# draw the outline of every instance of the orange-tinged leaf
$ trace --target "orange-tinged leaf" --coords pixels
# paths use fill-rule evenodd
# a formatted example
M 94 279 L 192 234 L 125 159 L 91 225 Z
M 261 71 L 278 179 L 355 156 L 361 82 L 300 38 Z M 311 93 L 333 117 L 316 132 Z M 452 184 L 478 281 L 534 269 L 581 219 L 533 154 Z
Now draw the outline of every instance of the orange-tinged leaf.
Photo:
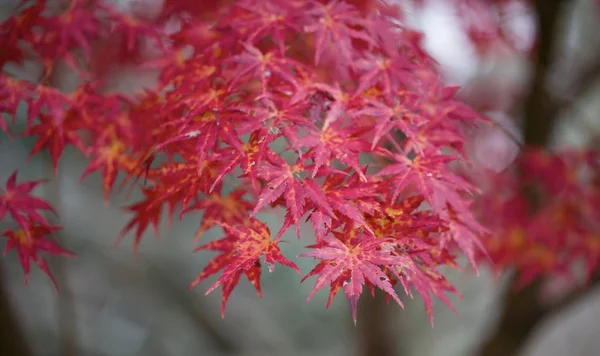
M 135 228 L 136 230 L 134 238 L 134 255 L 136 255 L 143 235 L 151 224 L 156 236 L 158 233 L 158 229 L 164 205 L 166 202 L 168 205 L 168 216 L 171 217 L 175 208 L 175 204 L 172 199 L 165 199 L 164 192 L 159 189 L 152 189 L 144 188 L 142 190 L 145 196 L 143 200 L 127 207 L 126 210 L 133 213 L 134 215 L 122 230 L 115 243 L 118 244 L 125 238 L 127 234 Z
M 402 262 L 397 256 L 393 256 L 384 246 L 390 243 L 390 240 L 365 237 L 357 242 L 347 244 L 334 237 L 328 236 L 324 238 L 323 247 L 319 247 L 310 252 L 299 255 L 299 257 L 311 257 L 323 260 L 323 264 L 317 264 L 318 272 L 310 272 L 309 275 L 317 274 L 317 281 L 307 300 L 311 299 L 318 290 L 328 285 L 332 285 L 332 293 L 337 290 L 340 276 L 345 273 L 348 277 L 341 285 L 349 302 L 353 319 L 356 324 L 356 307 L 365 282 L 370 282 L 394 298 L 399 305 L 403 305 L 393 288 L 389 279 L 380 268 L 385 266 L 401 264 Z
M 67 144 L 72 144 L 81 149 L 85 146 L 73 128 L 72 118 L 68 112 L 62 125 L 57 125 L 53 119 L 49 115 L 41 114 L 38 117 L 39 123 L 28 130 L 25 134 L 39 136 L 29 155 L 29 159 L 46 148 L 47 149 L 53 164 L 54 173 L 57 174 L 58 164 L 59 160 Z
M 315 51 L 314 64 L 318 65 L 326 50 L 331 47 L 336 49 L 330 52 L 339 53 L 347 63 L 350 64 L 353 58 L 353 52 L 352 39 L 360 39 L 368 43 L 372 42 L 372 38 L 364 32 L 353 29 L 364 24 L 361 14 L 357 11 L 355 7 L 342 1 L 335 0 L 324 4 L 317 2 L 314 10 L 307 11 L 307 14 L 313 16 L 310 24 L 304 27 L 304 31 L 315 35 Z
M 267 226 L 263 223 L 256 219 L 251 219 L 248 225 L 231 225 L 220 223 L 219 224 L 227 235 L 235 240 L 235 247 L 234 260 L 229 264 L 224 267 L 221 275 L 217 280 L 205 293 L 208 294 L 218 287 L 233 279 L 238 278 L 240 273 L 247 271 L 252 268 L 259 262 L 259 258 L 264 257 L 264 261 L 268 266 L 271 272 L 274 268 L 275 262 L 285 265 L 295 270 L 300 273 L 298 267 L 292 262 L 283 256 L 278 246 L 278 241 L 271 239 L 271 235 Z
M 45 180 L 29 181 L 17 184 L 17 171 L 14 171 L 5 184 L 5 189 L 0 189 L 0 221 L 7 215 L 10 215 L 15 222 L 23 229 L 27 235 L 31 230 L 27 228 L 32 224 L 37 224 L 41 226 L 50 226 L 46 218 L 41 215 L 37 210 L 47 211 L 56 214 L 52 206 L 47 201 L 29 194 L 40 185 L 46 182 Z
M 123 161 L 128 159 L 126 155 L 126 147 L 125 143 L 118 139 L 114 138 L 113 139 L 100 137 L 97 142 L 93 147 L 89 148 L 88 153 L 92 155 L 92 159 L 80 177 L 80 181 L 82 181 L 92 173 L 98 170 L 102 170 L 103 185 L 104 191 L 104 198 L 107 203 L 117 176 L 118 170 Z
M 197 284 L 231 264 L 234 263 L 236 256 L 237 240 L 235 236 L 229 235 L 224 238 L 210 242 L 195 248 L 194 252 L 205 250 L 219 251 L 221 254 L 212 259 L 199 275 L 191 282 L 190 289 L 193 289 Z M 260 262 L 258 260 L 247 270 L 241 270 L 234 274 L 231 279 L 224 282 L 222 286 L 222 301 L 221 314 L 224 318 L 227 303 L 231 293 L 239 281 L 240 275 L 245 274 L 248 280 L 256 288 L 259 297 L 262 297 L 261 287 L 260 283 L 261 269 Z
M 252 204 L 242 199 L 248 192 L 243 189 L 237 189 L 225 196 L 218 193 L 212 193 L 200 200 L 194 205 L 187 209 L 186 212 L 199 211 L 203 212 L 202 220 L 193 240 L 199 240 L 205 232 L 214 226 L 218 226 L 217 222 L 222 222 L 229 225 L 245 224 L 249 213 L 252 209 Z
M 36 263 L 41 270 L 49 277 L 56 292 L 57 290 L 57 285 L 52 275 L 44 258 L 39 255 L 39 253 L 45 253 L 60 256 L 74 256 L 74 253 L 63 248 L 55 242 L 50 239 L 50 235 L 57 230 L 61 229 L 61 226 L 45 225 L 40 225 L 29 219 L 27 226 L 17 230 L 10 230 L 4 231 L 3 236 L 7 238 L 7 241 L 4 252 L 5 256 L 11 248 L 16 250 L 23 270 L 25 275 L 25 282 L 27 283 L 30 271 L 30 261 Z

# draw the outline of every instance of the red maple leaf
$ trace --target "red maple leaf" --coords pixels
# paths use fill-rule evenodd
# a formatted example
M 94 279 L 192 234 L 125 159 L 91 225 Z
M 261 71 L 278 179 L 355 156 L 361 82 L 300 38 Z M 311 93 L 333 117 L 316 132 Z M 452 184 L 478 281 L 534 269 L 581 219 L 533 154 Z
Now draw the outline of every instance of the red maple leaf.
M 319 169 L 324 166 L 328 166 L 333 158 L 337 158 L 342 163 L 356 171 L 363 181 L 367 180 L 359 164 L 359 153 L 368 151 L 369 147 L 368 143 L 359 137 L 365 132 L 365 128 L 345 125 L 342 120 L 338 120 L 330 125 L 325 126 L 319 130 L 313 129 L 309 130 L 307 135 L 297 140 L 294 145 L 298 148 L 310 148 L 310 151 L 305 155 L 312 158 L 314 162 L 314 167 L 312 173 L 313 179 L 317 174 Z
M 392 105 L 372 99 L 366 99 L 370 106 L 361 110 L 352 112 L 352 117 L 364 115 L 375 117 L 374 135 L 371 149 L 373 150 L 380 140 L 384 137 L 394 136 L 394 129 L 398 129 L 410 140 L 415 140 L 418 128 L 422 121 L 410 113 L 410 112 L 403 104 L 399 103 Z M 422 154 L 422 151 L 416 152 Z
M 264 257 L 264 262 L 269 266 L 269 271 L 273 271 L 276 262 L 289 267 L 301 273 L 297 266 L 282 254 L 278 245 L 279 240 L 272 240 L 269 228 L 263 223 L 257 219 L 251 218 L 247 225 L 230 225 L 220 222 L 218 223 L 223 229 L 226 235 L 231 236 L 235 238 L 235 252 L 233 261 L 225 266 L 221 275 L 213 285 L 206 291 L 206 295 L 210 293 L 220 285 L 224 285 L 229 281 L 239 278 L 239 274 L 254 268 L 257 262 L 260 263 L 259 258 Z
M 42 113 L 47 114 L 52 120 L 57 127 L 61 127 L 66 113 L 71 104 L 68 96 L 56 89 L 45 85 L 38 85 L 35 91 L 34 98 L 31 98 L 28 103 L 29 105 L 27 111 L 28 112 L 27 127 L 30 128 L 35 119 Z
M 87 149 L 88 153 L 93 157 L 81 176 L 79 181 L 82 181 L 92 173 L 98 170 L 102 170 L 104 197 L 105 201 L 108 202 L 109 196 L 116 179 L 119 167 L 125 155 L 126 148 L 125 143 L 117 139 L 111 139 L 104 137 L 99 137 L 95 145 Z
M 4 112 L 10 115 L 14 121 L 18 107 L 22 101 L 26 101 L 31 105 L 29 101 L 34 89 L 32 85 L 25 81 L 18 80 L 6 75 L 0 74 L 0 128 L 10 133 L 4 119 Z
M 265 53 L 261 52 L 261 50 L 250 44 L 243 43 L 241 44 L 245 51 L 243 53 L 232 56 L 227 60 L 238 64 L 240 68 L 236 72 L 233 79 L 230 84 L 230 88 L 236 87 L 239 82 L 244 79 L 247 74 L 254 78 L 260 78 L 263 98 L 269 96 L 267 92 L 271 78 L 279 78 L 289 83 L 295 87 L 299 87 L 293 75 L 296 67 L 302 67 L 300 63 L 288 57 L 272 51 Z
M 168 217 L 172 216 L 176 207 L 176 203 L 173 198 L 165 197 L 165 192 L 158 188 L 151 189 L 145 188 L 141 190 L 144 194 L 144 200 L 126 207 L 126 211 L 134 213 L 134 215 L 122 230 L 114 244 L 119 244 L 126 236 L 131 231 L 135 228 L 136 230 L 134 238 L 134 255 L 137 255 L 138 251 L 143 235 L 151 224 L 155 235 L 158 235 L 158 229 L 164 205 L 168 204 Z
M 52 206 L 46 201 L 40 198 L 31 195 L 31 192 L 40 185 L 47 182 L 46 180 L 29 181 L 17 184 L 17 171 L 14 171 L 7 181 L 4 189 L 0 189 L 0 221 L 8 213 L 19 226 L 24 229 L 25 233 L 30 234 L 27 228 L 31 223 L 43 226 L 51 226 L 45 218 L 39 214 L 38 210 L 49 211 L 56 214 Z
M 393 288 L 387 275 L 382 271 L 380 267 L 398 265 L 402 263 L 400 259 L 390 253 L 390 244 L 394 244 L 392 239 L 376 239 L 364 234 L 362 238 L 345 243 L 337 238 L 330 236 L 324 238 L 324 246 L 317 248 L 310 252 L 299 255 L 299 257 L 312 257 L 323 261 L 314 269 L 318 269 L 316 283 L 307 300 L 311 299 L 318 290 L 335 282 L 345 272 L 349 278 L 343 282 L 344 292 L 350 304 L 353 319 L 356 324 L 356 310 L 358 299 L 367 280 L 385 292 L 397 301 L 399 305 L 403 305 Z M 308 274 L 313 275 L 315 271 Z
M 305 101 L 299 101 L 295 102 L 272 94 L 270 98 L 264 98 L 259 102 L 246 106 L 239 106 L 235 108 L 246 115 L 246 120 L 241 121 L 237 126 L 237 131 L 240 136 L 249 133 L 256 134 L 261 147 L 267 147 L 273 142 L 283 135 L 290 145 L 295 146 L 299 136 L 299 130 L 309 128 L 314 125 L 305 117 L 305 113 L 311 106 Z
M 221 254 L 212 259 L 199 275 L 191 282 L 190 289 L 192 289 L 198 284 L 207 278 L 221 270 L 226 268 L 235 262 L 237 251 L 237 237 L 232 235 L 228 235 L 221 239 L 213 241 L 195 248 L 194 252 L 205 250 L 221 251 Z M 231 278 L 223 282 L 222 287 L 222 299 L 221 314 L 224 318 L 227 303 L 231 293 L 239 281 L 240 275 L 245 274 L 248 280 L 256 288 L 259 297 L 262 297 L 260 278 L 262 270 L 260 262 L 257 259 L 254 264 L 249 268 L 245 270 L 239 270 L 233 274 Z
M 281 157 L 272 157 L 273 163 L 266 163 L 257 169 L 257 177 L 266 180 L 267 184 L 262 190 L 258 198 L 258 201 L 252 213 L 252 216 L 268 205 L 276 201 L 278 198 L 283 197 L 290 214 L 293 223 L 295 224 L 297 236 L 299 237 L 299 223 L 306 210 L 305 204 L 307 200 L 311 201 L 317 208 L 327 212 L 331 212 L 331 208 L 324 198 L 322 190 L 317 186 L 308 182 L 308 178 L 302 177 L 306 174 L 305 167 L 299 162 L 292 166 L 288 165 Z
M 284 2 L 277 3 L 273 2 L 258 2 L 245 0 L 239 1 L 233 5 L 243 11 L 235 22 L 232 23 L 232 28 L 238 31 L 239 34 L 246 36 L 247 41 L 251 44 L 257 43 L 266 36 L 272 36 L 276 41 L 281 53 L 283 54 L 285 39 L 289 36 L 291 31 L 300 32 L 300 29 L 296 22 L 298 10 L 297 5 Z
M 322 190 L 325 196 L 325 200 L 331 207 L 333 211 L 338 213 L 337 216 L 344 216 L 350 219 L 353 223 L 363 227 L 372 234 L 375 234 L 365 219 L 365 214 L 372 214 L 379 209 L 379 204 L 375 199 L 377 193 L 376 189 L 377 185 L 373 183 L 366 183 L 356 179 L 348 178 L 348 175 L 343 173 L 334 173 L 328 175 L 323 184 Z M 352 177 L 359 177 L 357 174 Z
M 418 193 L 424 196 L 436 213 L 444 215 L 446 204 L 450 204 L 461 214 L 467 211 L 464 200 L 458 192 L 467 192 L 472 193 L 477 191 L 475 186 L 456 174 L 449 171 L 447 167 L 448 163 L 456 161 L 458 157 L 451 155 L 439 154 L 429 151 L 422 156 L 418 155 L 412 160 L 405 155 L 381 150 L 386 156 L 394 159 L 397 163 L 389 164 L 376 174 L 376 176 L 390 176 L 395 186 L 391 201 L 395 201 L 402 190 L 414 185 Z
M 41 270 L 49 277 L 56 292 L 57 288 L 56 282 L 53 277 L 44 258 L 39 255 L 39 253 L 46 253 L 61 256 L 74 256 L 74 253 L 61 247 L 55 242 L 49 239 L 49 235 L 62 227 L 45 224 L 43 225 L 36 224 L 33 220 L 28 220 L 26 225 L 20 229 L 16 230 L 7 230 L 2 235 L 8 239 L 4 251 L 5 256 L 10 249 L 16 249 L 23 270 L 25 275 L 25 283 L 27 283 L 30 271 L 30 261 L 36 263 Z
M 364 54 L 364 58 L 357 60 L 355 65 L 362 73 L 360 77 L 356 91 L 357 94 L 361 94 L 366 90 L 372 87 L 380 85 L 383 89 L 384 98 L 391 99 L 393 94 L 398 91 L 400 85 L 410 81 L 411 75 L 409 71 L 416 66 L 404 55 L 400 55 L 400 51 L 396 50 L 386 56 L 377 56 L 368 52 Z
M 230 225 L 243 224 L 248 216 L 248 212 L 252 210 L 253 206 L 250 202 L 243 200 L 244 195 L 248 192 L 243 189 L 236 189 L 225 196 L 215 192 L 201 199 L 195 204 L 187 209 L 186 212 L 199 211 L 203 212 L 201 223 L 194 237 L 194 241 L 200 239 L 205 232 L 216 225 L 217 220 Z
M 304 27 L 304 31 L 310 33 L 315 33 L 315 65 L 318 65 L 324 53 L 332 47 L 336 50 L 332 51 L 338 53 L 346 60 L 347 63 L 351 64 L 353 57 L 353 52 L 352 39 L 359 39 L 368 43 L 372 42 L 372 38 L 365 33 L 356 29 L 357 26 L 363 26 L 364 22 L 360 13 L 354 6 L 341 1 L 336 0 L 323 4 L 314 0 L 315 8 L 304 12 L 310 17 L 310 23 Z
M 27 130 L 25 135 L 32 136 L 39 136 L 29 155 L 29 158 L 46 149 L 47 149 L 53 164 L 54 173 L 57 174 L 58 164 L 60 158 L 67 144 L 72 144 L 84 151 L 84 144 L 73 128 L 75 116 L 73 112 L 68 112 L 64 122 L 59 127 L 50 115 L 40 114 L 38 118 L 39 123 Z
M 102 28 L 98 13 L 100 8 L 98 0 L 70 0 L 65 10 L 57 15 L 53 16 L 40 18 L 39 24 L 43 26 L 44 30 L 39 36 L 35 44 L 35 48 L 40 52 L 42 57 L 45 62 L 51 62 L 58 56 L 64 57 L 69 63 L 75 67 L 77 62 L 69 52 L 72 48 L 80 48 L 83 52 L 85 58 L 89 60 L 91 53 L 90 41 L 99 36 Z

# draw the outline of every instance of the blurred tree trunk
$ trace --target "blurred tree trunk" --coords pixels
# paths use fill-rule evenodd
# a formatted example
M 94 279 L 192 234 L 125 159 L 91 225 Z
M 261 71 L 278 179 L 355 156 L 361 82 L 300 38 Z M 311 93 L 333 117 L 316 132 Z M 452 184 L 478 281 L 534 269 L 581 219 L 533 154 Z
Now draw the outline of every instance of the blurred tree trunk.
M 4 281 L 4 276 L 2 267 L 0 264 L 0 350 L 2 355 L 19 356 L 32 356 L 33 354 L 30 348 L 24 332 L 22 328 L 11 304 L 9 298 Z
M 548 90 L 547 83 L 553 62 L 559 22 L 563 18 L 565 6 L 569 4 L 571 0 L 535 0 L 534 6 L 537 13 L 538 35 L 538 46 L 534 61 L 534 75 L 529 94 L 524 103 L 523 111 L 524 115 L 523 127 L 525 146 L 534 146 L 541 147 L 546 146 L 550 138 L 556 120 L 562 109 L 569 105 L 571 101 L 565 102 L 551 96 Z M 498 327 L 482 345 L 476 355 L 483 356 L 509 356 L 518 355 L 527 340 L 535 329 L 546 317 L 577 299 L 583 292 L 578 290 L 557 305 L 549 308 L 543 307 L 540 303 L 540 293 L 541 287 L 544 283 L 544 279 L 540 279 L 520 290 L 509 288 L 505 297 L 503 309 Z M 598 76 L 600 66 L 593 65 L 588 71 L 583 71 L 570 96 L 571 100 L 575 100 L 590 89 Z M 513 281 L 518 279 L 518 274 Z

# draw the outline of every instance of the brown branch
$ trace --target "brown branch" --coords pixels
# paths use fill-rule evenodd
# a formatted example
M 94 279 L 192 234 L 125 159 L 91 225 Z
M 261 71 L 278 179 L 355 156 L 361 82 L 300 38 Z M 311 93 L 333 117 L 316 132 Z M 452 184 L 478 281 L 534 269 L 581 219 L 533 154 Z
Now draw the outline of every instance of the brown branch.
M 60 348 L 63 356 L 76 356 L 80 354 L 79 349 L 78 336 L 77 321 L 75 309 L 75 299 L 68 280 L 68 268 L 63 256 L 53 257 L 51 261 L 59 286 L 59 293 L 56 298 L 55 305 L 57 313 L 57 331 L 59 335 Z
M 374 298 L 369 295 L 365 295 L 361 298 L 361 302 L 358 311 L 357 325 L 362 349 L 361 355 L 365 356 L 392 356 L 398 354 L 397 346 L 390 334 L 390 317 L 393 313 L 390 307 L 386 302 L 386 295 L 377 290 Z
M 483 356 L 506 356 L 517 355 L 540 322 L 551 316 L 556 314 L 574 304 L 592 288 L 600 283 L 600 273 L 587 285 L 572 292 L 557 303 L 547 307 L 543 307 L 540 302 L 540 289 L 543 281 L 539 280 L 522 289 L 517 292 L 509 292 L 505 299 L 504 311 L 501 318 L 501 321 L 495 334 L 482 346 L 477 354 Z
M 568 109 L 573 106 L 576 101 L 581 98 L 586 96 L 597 85 L 600 80 L 600 56 L 593 61 L 583 67 L 585 68 L 579 72 L 576 77 L 567 88 L 566 95 L 555 99 L 558 103 L 556 111 L 560 111 Z
M 568 0 L 535 0 L 535 9 L 537 13 L 538 35 L 538 43 L 537 54 L 534 60 L 534 75 L 530 90 L 524 104 L 524 112 L 525 118 L 523 130 L 524 134 L 524 141 L 526 145 L 534 145 L 545 146 L 549 138 L 559 111 L 559 106 L 549 93 L 546 85 L 552 65 L 559 21 L 565 4 L 569 2 Z
M 30 347 L 23 329 L 14 313 L 14 309 L 11 304 L 9 298 L 6 288 L 2 266 L 0 264 L 0 354 L 4 355 L 25 356 L 31 356 L 33 353 Z

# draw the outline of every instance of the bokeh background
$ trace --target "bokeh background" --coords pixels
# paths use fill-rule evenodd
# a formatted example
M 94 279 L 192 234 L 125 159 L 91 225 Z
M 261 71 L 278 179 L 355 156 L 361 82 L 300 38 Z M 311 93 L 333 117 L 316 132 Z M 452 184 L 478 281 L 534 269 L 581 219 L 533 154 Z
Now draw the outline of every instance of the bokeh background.
M 22 271 L 15 252 L 2 259 L 2 298 L 9 303 L 9 311 L 23 330 L 34 356 L 87 356 L 290 355 L 362 355 L 365 335 L 374 331 L 364 322 L 353 325 L 346 300 L 338 295 L 329 310 L 325 309 L 327 292 L 320 292 L 309 304 L 305 300 L 314 282 L 299 283 L 301 278 L 290 269 L 280 268 L 263 275 L 263 298 L 259 299 L 250 284 L 243 280 L 231 296 L 225 319 L 220 318 L 220 290 L 204 297 L 208 283 L 203 283 L 190 292 L 188 285 L 213 256 L 209 253 L 193 253 L 193 236 L 200 221 L 190 214 L 181 221 L 163 222 L 158 236 L 147 233 L 137 258 L 133 258 L 131 238 L 115 248 L 114 241 L 130 217 L 123 209 L 125 194 L 113 194 L 109 204 L 104 204 L 100 176 L 96 174 L 78 183 L 87 161 L 78 153 L 69 149 L 61 160 L 58 175 L 54 177 L 49 157 L 42 155 L 26 160 L 34 142 L 2 135 L 0 139 L 0 181 L 4 182 L 16 168 L 21 179 L 51 179 L 38 192 L 56 208 L 64 228 L 59 237 L 63 245 L 77 253 L 77 258 L 48 258 L 62 293 L 56 296 L 48 279 L 37 268 L 32 272 L 28 285 L 24 284 Z M 421 9 L 409 9 L 409 22 L 426 34 L 426 47 L 440 63 L 449 83 L 463 85 L 463 98 L 493 118 L 499 126 L 478 133 L 471 148 L 477 163 L 501 169 L 512 161 L 519 150 L 515 140 L 522 101 L 531 81 L 532 65 L 524 50 L 533 44 L 536 28 L 532 12 L 526 7 L 516 7 L 505 19 L 517 45 L 516 49 L 493 37 L 476 46 L 465 31 L 460 19 L 468 14 L 459 11 L 446 0 L 436 0 Z M 497 324 L 509 276 L 495 276 L 483 267 L 478 277 L 467 267 L 464 272 L 448 271 L 449 279 L 463 295 L 462 299 L 452 297 L 458 316 L 439 302 L 434 307 L 435 327 L 431 328 L 420 298 L 405 299 L 405 310 L 393 304 L 376 313 L 385 316 L 375 332 L 393 340 L 398 356 L 468 356 Z M 561 30 L 548 84 L 556 96 L 574 101 L 559 116 L 552 138 L 552 146 L 599 144 L 600 124 L 600 79 L 576 97 L 569 97 L 584 70 L 600 63 L 600 10 L 593 0 L 570 1 L 561 17 Z M 586 295 L 541 323 L 527 343 L 523 356 L 587 356 L 600 354 L 600 289 L 594 288 Z M 152 83 L 154 74 L 135 68 L 124 68 L 113 76 L 115 87 L 129 93 Z M 300 239 L 288 234 L 284 248 L 287 256 L 298 255 L 310 241 L 310 235 Z M 546 288 L 549 303 L 569 287 L 559 280 Z M 0 21 L 11 14 L 15 1 L 0 0 Z M 281 220 L 282 214 L 274 213 L 260 216 L 274 229 Z M 297 259 L 303 274 L 313 267 L 311 259 Z M 358 310 L 375 308 L 363 297 Z M 60 83 L 68 88 L 71 79 L 66 72 Z M 213 230 L 202 238 L 207 240 L 219 237 Z M 130 3 L 122 0 L 121 5 L 125 11 Z M 140 194 L 134 191 L 131 201 L 136 201 Z M 17 125 L 23 125 L 23 111 Z

